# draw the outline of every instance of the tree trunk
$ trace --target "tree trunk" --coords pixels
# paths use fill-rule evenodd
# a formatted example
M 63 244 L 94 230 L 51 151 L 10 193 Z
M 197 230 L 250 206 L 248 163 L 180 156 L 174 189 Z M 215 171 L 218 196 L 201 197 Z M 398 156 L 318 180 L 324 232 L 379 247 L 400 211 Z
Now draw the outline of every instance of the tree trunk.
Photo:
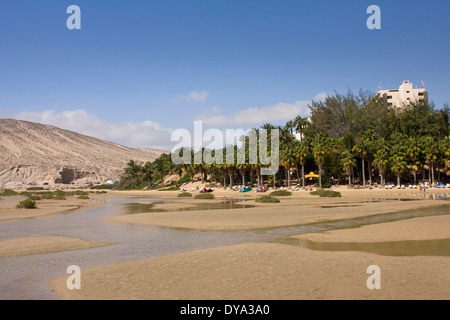
M 368 161 L 369 177 L 369 184 L 372 185 L 372 176 L 371 163 L 372 162 Z
M 322 188 L 322 165 L 323 164 L 319 163 L 319 188 Z
M 362 175 L 363 183 L 363 187 L 366 187 L 365 171 L 365 158 L 363 154 L 362 159 Z
M 431 167 L 432 181 L 433 184 L 435 180 L 434 173 L 434 165 L 432 162 Z
M 398 174 L 397 177 L 397 186 L 400 187 L 400 174 Z
M 298 163 L 297 162 L 296 167 L 297 182 L 297 186 L 298 185 L 300 184 L 300 180 L 299 167 Z
M 276 176 L 274 173 L 273 178 L 273 187 L 275 190 L 276 186 Z
M 288 178 L 287 180 L 288 188 L 292 187 L 291 186 L 291 181 L 290 172 L 290 168 L 287 168 L 287 178 Z
M 305 167 L 303 163 L 302 165 L 302 185 L 304 189 L 305 186 Z
M 348 176 L 348 187 L 351 188 L 351 173 L 349 172 L 347 172 Z
M 226 172 L 223 176 L 223 180 L 224 178 L 223 183 L 223 187 L 225 191 L 226 187 Z
M 385 185 L 384 176 L 384 172 L 382 173 L 380 173 L 380 184 L 383 188 Z

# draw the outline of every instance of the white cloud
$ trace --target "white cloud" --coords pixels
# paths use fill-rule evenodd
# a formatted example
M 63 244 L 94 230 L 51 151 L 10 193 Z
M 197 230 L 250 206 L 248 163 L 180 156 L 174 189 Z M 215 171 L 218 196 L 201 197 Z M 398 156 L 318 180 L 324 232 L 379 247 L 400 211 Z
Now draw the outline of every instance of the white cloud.
M 208 92 L 206 91 L 192 91 L 186 95 L 182 95 L 178 97 L 185 100 L 192 100 L 200 102 L 205 102 L 208 95 Z
M 21 112 L 10 117 L 11 118 L 51 125 L 64 129 L 120 144 L 129 147 L 145 147 L 166 150 L 170 150 L 172 143 L 170 140 L 172 129 L 164 128 L 159 124 L 148 120 L 140 122 L 108 122 L 100 119 L 84 110 L 73 110 L 57 113 L 53 110 L 48 110 L 41 112 Z
M 201 120 L 205 125 L 212 126 L 219 126 L 240 127 L 248 125 L 255 125 L 267 123 L 273 123 L 279 121 L 286 121 L 291 120 L 300 115 L 304 117 L 310 116 L 310 111 L 308 106 L 312 101 L 297 101 L 293 103 L 280 103 L 260 108 L 249 108 L 235 113 L 231 115 L 224 115 L 219 107 L 216 106 L 200 115 L 195 118 L 197 120 Z M 326 93 L 321 93 L 314 97 L 315 102 L 316 101 L 322 100 L 327 96 Z

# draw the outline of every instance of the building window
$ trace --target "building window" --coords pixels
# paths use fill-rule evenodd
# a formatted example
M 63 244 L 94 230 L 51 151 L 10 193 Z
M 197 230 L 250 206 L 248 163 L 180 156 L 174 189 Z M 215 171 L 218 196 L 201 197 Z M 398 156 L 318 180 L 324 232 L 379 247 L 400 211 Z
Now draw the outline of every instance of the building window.
M 424 93 L 423 92 L 419 92 L 418 95 L 420 96 L 424 96 Z
M 390 99 L 392 99 L 392 96 L 387 96 L 388 101 Z

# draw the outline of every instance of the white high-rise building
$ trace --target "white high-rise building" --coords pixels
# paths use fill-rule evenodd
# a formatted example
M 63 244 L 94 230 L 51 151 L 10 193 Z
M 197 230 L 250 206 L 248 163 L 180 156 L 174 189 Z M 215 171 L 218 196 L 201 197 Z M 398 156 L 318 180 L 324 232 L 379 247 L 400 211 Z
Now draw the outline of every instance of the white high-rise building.
M 377 94 L 381 96 L 384 100 L 387 106 L 391 106 L 397 108 L 402 108 L 405 104 L 408 105 L 412 102 L 428 102 L 428 92 L 425 90 L 423 82 L 421 88 L 413 88 L 413 84 L 409 81 L 403 81 L 399 88 L 400 89 L 388 90 L 383 90 L 380 88 Z

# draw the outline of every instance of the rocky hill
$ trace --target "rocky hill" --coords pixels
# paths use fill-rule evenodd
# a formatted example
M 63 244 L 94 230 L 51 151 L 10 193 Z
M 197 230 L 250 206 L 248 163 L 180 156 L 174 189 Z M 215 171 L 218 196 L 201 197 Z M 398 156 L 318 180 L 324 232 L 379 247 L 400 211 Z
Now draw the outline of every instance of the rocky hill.
M 129 159 L 142 162 L 152 161 L 166 151 L 150 149 L 133 149 L 121 145 L 50 126 L 31 122 L 8 119 L 0 119 L 0 187 L 16 187 L 34 185 L 40 186 L 47 184 L 51 186 L 56 184 L 71 185 L 84 185 L 88 182 L 95 183 L 104 183 L 108 180 L 118 180 Z

